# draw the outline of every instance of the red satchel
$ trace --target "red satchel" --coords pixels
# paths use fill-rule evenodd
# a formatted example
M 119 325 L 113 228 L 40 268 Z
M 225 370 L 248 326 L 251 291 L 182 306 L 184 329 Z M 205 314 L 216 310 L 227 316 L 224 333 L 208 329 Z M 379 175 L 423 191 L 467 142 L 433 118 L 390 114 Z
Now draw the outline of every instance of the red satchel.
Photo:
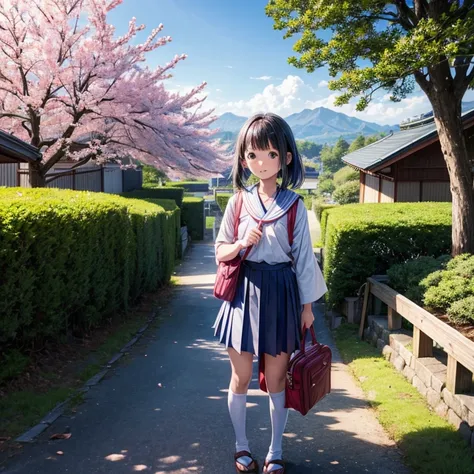
M 239 254 L 231 260 L 223 262 L 219 262 L 214 287 L 214 297 L 226 301 L 233 301 L 236 292 L 240 269 L 242 261 L 246 258 L 253 246 L 249 246 L 241 258 Z M 238 227 L 243 199 L 240 191 L 237 196 L 234 224 L 234 243 L 238 237 Z
M 285 394 L 285 408 L 292 408 L 304 415 L 319 401 L 331 391 L 331 369 L 332 353 L 330 348 L 317 342 L 313 326 L 311 328 L 312 344 L 309 348 L 305 348 L 304 339 L 306 338 L 303 336 L 300 352 L 290 360 L 287 371 Z
M 312 346 L 306 348 L 304 342 L 307 329 L 305 328 L 304 334 L 301 343 L 301 351 L 290 360 L 287 370 L 285 393 L 285 408 L 292 408 L 304 415 L 319 401 L 331 391 L 331 371 L 332 353 L 330 348 L 317 342 L 313 326 L 310 330 L 312 338 Z M 264 371 L 264 356 L 260 358 L 259 371 L 259 382 L 261 390 L 267 392 Z

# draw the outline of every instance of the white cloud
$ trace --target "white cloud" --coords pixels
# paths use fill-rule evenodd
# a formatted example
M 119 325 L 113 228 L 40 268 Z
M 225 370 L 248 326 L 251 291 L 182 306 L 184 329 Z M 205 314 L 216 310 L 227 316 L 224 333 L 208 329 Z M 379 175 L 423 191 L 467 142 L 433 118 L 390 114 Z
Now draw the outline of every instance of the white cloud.
M 216 89 L 216 92 L 222 92 L 221 89 Z
M 298 76 L 289 75 L 279 85 L 271 84 L 266 86 L 262 92 L 256 94 L 248 100 L 243 100 L 222 104 L 219 109 L 223 111 L 230 111 L 240 115 L 250 115 L 257 112 L 263 112 L 270 111 L 283 115 L 287 115 L 302 110 L 304 101 L 312 98 L 317 97 L 313 88 L 308 85 Z
M 318 84 L 318 88 L 326 88 L 328 85 L 328 81 L 324 80 L 321 80 Z
M 363 120 L 380 124 L 394 125 L 409 117 L 431 110 L 431 106 L 427 98 L 423 93 L 417 92 L 397 103 L 390 101 L 390 93 L 381 94 L 375 98 L 363 112 L 356 111 L 357 99 L 348 104 L 338 107 L 334 106 L 334 100 L 340 93 L 321 90 L 317 92 L 322 81 L 318 85 L 318 89 L 314 89 L 303 81 L 299 76 L 288 75 L 281 83 L 266 85 L 262 91 L 247 99 L 224 103 L 218 103 L 216 113 L 232 112 L 242 116 L 249 116 L 258 112 L 273 112 L 285 117 L 294 113 L 300 112 L 304 109 L 313 109 L 319 107 L 325 107 Z M 465 102 L 474 100 L 474 91 L 468 91 L 464 98 Z M 321 97 L 323 93 L 327 93 L 326 97 Z
M 234 68 L 232 67 L 234 66 L 232 66 L 228 65 L 224 67 L 231 69 Z
M 264 75 L 265 76 L 255 77 L 250 77 L 250 79 L 257 80 L 267 81 L 272 79 L 272 76 L 268 76 Z
M 374 99 L 363 112 L 356 111 L 356 100 L 351 101 L 351 103 L 338 107 L 334 106 L 334 100 L 339 94 L 333 93 L 324 99 L 313 101 L 308 101 L 305 106 L 312 109 L 318 107 L 325 107 L 335 111 L 345 113 L 346 115 L 353 116 L 365 121 L 391 125 L 396 124 L 408 117 L 426 112 L 431 109 L 430 103 L 425 95 L 418 95 L 410 96 L 397 103 L 390 101 L 390 94 L 386 94 L 378 99 Z

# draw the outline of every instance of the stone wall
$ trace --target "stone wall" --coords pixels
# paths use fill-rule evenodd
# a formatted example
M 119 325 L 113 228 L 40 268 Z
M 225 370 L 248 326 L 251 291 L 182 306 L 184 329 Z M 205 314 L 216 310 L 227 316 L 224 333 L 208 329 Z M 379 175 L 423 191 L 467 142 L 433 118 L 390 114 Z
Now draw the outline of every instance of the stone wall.
M 406 331 L 389 331 L 386 317 L 368 316 L 368 326 L 364 332 L 364 339 L 378 348 L 386 359 L 390 361 L 427 400 L 429 404 L 437 414 L 445 418 L 458 429 L 465 440 L 474 448 L 474 395 L 466 394 L 453 394 L 446 387 L 447 368 L 446 363 L 446 355 L 441 351 L 437 351 L 437 357 L 431 357 L 415 358 L 412 352 L 412 336 Z

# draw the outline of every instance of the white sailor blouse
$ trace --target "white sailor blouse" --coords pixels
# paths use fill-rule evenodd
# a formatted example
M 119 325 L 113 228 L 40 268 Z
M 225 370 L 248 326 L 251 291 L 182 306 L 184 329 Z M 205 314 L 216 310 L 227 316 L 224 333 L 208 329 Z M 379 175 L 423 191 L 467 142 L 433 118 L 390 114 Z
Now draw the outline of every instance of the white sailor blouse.
M 257 262 L 265 262 L 269 264 L 274 264 L 291 261 L 293 270 L 296 274 L 299 294 L 301 304 L 311 303 L 317 300 L 327 292 L 327 287 L 313 251 L 306 209 L 304 203 L 297 194 L 290 190 L 280 190 L 266 211 L 258 195 L 258 184 L 243 190 L 243 201 L 238 232 L 238 239 L 243 239 L 249 230 L 257 227 L 260 220 L 273 222 L 263 224 L 261 241 L 252 248 L 246 260 Z M 233 243 L 236 200 L 237 195 L 233 195 L 228 202 L 215 245 L 215 251 L 223 243 Z M 288 241 L 287 218 L 287 212 L 296 199 L 299 199 L 294 230 L 294 237 L 291 249 Z

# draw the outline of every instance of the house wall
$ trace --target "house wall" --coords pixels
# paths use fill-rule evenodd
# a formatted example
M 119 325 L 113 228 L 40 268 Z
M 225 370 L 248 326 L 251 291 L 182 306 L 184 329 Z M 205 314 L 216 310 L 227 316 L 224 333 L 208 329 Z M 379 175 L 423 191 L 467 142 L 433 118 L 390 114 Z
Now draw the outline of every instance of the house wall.
M 363 200 L 364 203 L 377 203 L 379 196 L 379 182 L 380 178 L 370 175 L 366 175 L 365 178 L 364 199 Z
M 371 175 L 366 174 L 361 178 L 360 195 L 361 197 L 360 202 L 369 203 L 379 203 L 394 202 L 394 193 L 395 189 L 394 182 Z
M 421 201 L 448 202 L 452 200 L 449 181 L 449 176 L 439 142 L 434 143 L 415 152 L 403 159 L 388 166 L 380 172 L 384 175 L 393 179 L 393 181 L 381 179 L 380 184 L 380 193 L 376 192 L 379 188 L 379 177 L 361 173 L 361 202 L 369 203 L 378 202 L 417 202 Z M 465 133 L 468 151 L 474 163 L 474 127 L 470 127 Z
M 14 187 L 17 186 L 17 177 L 18 163 L 2 163 L 0 166 L 0 186 Z

